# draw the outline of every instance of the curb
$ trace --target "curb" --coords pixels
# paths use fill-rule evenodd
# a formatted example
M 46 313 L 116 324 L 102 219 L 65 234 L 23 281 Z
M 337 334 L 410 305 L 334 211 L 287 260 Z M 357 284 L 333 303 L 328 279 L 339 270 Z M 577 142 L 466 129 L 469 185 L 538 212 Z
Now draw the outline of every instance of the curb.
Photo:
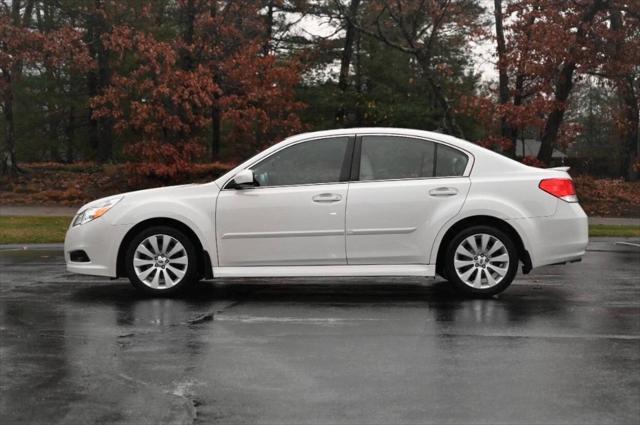
M 22 251 L 31 250 L 58 250 L 62 251 L 64 248 L 64 243 L 48 243 L 46 244 L 0 244 L 0 251 L 13 251 L 24 250 Z
M 588 220 L 590 225 L 607 225 L 630 226 L 640 226 L 640 218 L 634 218 L 612 217 L 589 217 Z

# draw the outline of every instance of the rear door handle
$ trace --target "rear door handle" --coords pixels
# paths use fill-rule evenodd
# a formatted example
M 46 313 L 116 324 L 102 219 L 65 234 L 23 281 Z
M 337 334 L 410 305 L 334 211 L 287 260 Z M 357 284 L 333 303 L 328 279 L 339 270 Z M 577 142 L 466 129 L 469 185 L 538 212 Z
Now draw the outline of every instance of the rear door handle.
M 333 193 L 321 193 L 323 194 L 319 194 L 312 197 L 313 202 L 320 203 L 331 203 L 340 201 L 342 199 L 342 195 Z
M 458 190 L 456 188 L 446 187 L 437 187 L 439 188 L 432 189 L 429 191 L 429 195 L 433 197 L 447 197 L 454 196 L 458 194 Z

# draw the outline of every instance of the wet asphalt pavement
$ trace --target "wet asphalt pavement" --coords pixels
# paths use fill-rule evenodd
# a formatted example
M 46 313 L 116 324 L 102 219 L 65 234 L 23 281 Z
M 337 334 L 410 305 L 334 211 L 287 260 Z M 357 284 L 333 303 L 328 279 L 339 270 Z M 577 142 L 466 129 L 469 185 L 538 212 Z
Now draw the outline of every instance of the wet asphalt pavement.
M 210 423 L 365 424 L 420 423 L 455 424 L 469 423 L 640 424 L 640 249 L 602 238 L 592 244 L 582 263 L 544 268 L 522 277 L 501 296 L 488 300 L 462 300 L 450 295 L 446 282 L 422 279 L 327 279 L 311 283 L 302 279 L 205 282 L 181 299 L 150 299 L 136 294 L 126 280 L 113 281 L 66 274 L 61 251 L 0 251 L 0 423 L 68 423 Z

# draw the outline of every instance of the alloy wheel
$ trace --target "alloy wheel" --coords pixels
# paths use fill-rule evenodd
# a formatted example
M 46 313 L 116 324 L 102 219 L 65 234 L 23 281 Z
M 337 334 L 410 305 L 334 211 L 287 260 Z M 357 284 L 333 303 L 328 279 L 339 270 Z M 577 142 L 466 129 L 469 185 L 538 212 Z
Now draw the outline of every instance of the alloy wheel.
M 486 289 L 497 285 L 503 280 L 509 269 L 509 254 L 503 242 L 493 235 L 482 233 L 470 235 L 461 241 L 455 251 L 454 264 L 455 271 L 462 282 L 470 287 L 478 289 Z
M 135 272 L 139 280 L 147 286 L 154 289 L 168 289 L 180 283 L 187 271 L 188 263 L 188 256 L 184 246 L 174 237 L 164 234 L 157 234 L 148 237 L 141 242 L 136 248 L 133 259 L 133 264 Z

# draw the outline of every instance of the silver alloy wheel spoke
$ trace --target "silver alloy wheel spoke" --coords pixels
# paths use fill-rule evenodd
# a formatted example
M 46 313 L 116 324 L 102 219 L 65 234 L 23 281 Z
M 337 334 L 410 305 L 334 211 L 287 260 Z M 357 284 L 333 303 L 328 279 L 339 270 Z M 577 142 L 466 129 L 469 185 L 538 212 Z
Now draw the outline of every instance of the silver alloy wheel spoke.
M 151 272 L 155 271 L 155 267 L 151 267 L 139 273 L 137 273 L 139 279 L 144 282 L 149 276 L 150 276 Z
M 472 249 L 473 253 L 476 254 L 479 252 L 479 247 L 477 246 L 476 237 L 478 235 L 472 235 L 466 239 L 467 243 L 469 244 Z
M 482 251 L 487 251 L 490 238 L 489 235 L 485 234 L 482 234 L 481 237 L 481 245 L 480 247 Z
M 154 257 L 154 253 L 147 248 L 147 247 L 142 244 L 140 245 L 139 245 L 136 251 L 141 253 L 150 258 L 152 258 Z
M 509 259 L 508 254 L 504 253 L 495 257 L 491 257 L 489 261 L 491 263 L 499 263 L 508 262 Z
M 473 287 L 476 288 L 481 288 L 482 280 L 483 269 L 478 269 L 475 276 L 473 283 Z
M 176 267 L 169 265 L 167 267 L 168 271 L 169 270 L 173 273 L 178 277 L 181 278 L 184 276 L 185 272 L 185 271 L 176 268 Z
M 454 262 L 454 266 L 457 268 L 468 266 L 470 266 L 474 264 L 474 261 L 472 260 L 467 260 L 455 259 Z
M 156 271 L 150 285 L 153 288 L 158 288 L 159 284 L 159 280 L 160 270 L 158 269 L 156 269 Z
M 162 272 L 165 283 L 165 285 L 169 286 L 173 286 L 173 282 L 174 282 L 170 275 L 166 269 L 163 269 Z
M 487 267 L 494 271 L 499 275 L 502 277 L 507 272 L 507 268 L 505 268 L 497 267 L 491 264 L 490 263 Z
M 145 239 L 137 246 L 134 254 L 133 263 L 134 269 L 137 276 L 140 281 L 147 286 L 154 289 L 168 289 L 180 283 L 186 274 L 188 266 L 188 258 L 184 246 L 176 239 L 170 235 L 162 234 L 156 234 Z
M 151 246 L 152 250 L 153 253 L 157 255 L 161 253 L 162 252 L 159 247 L 158 245 L 157 236 L 153 236 L 147 239 L 147 240 Z
M 500 283 L 506 275 L 509 269 L 510 260 L 508 252 L 503 242 L 496 237 L 492 235 L 482 233 L 472 235 L 462 240 L 456 249 L 454 256 L 454 267 L 459 278 L 467 285 L 476 289 L 485 289 L 490 288 Z
M 176 258 L 170 258 L 170 262 L 173 264 L 182 264 L 186 265 L 188 263 L 188 259 L 186 255 Z
M 488 249 L 487 255 L 491 256 L 493 254 L 499 249 L 503 247 L 502 243 L 494 243 L 491 249 L 489 251 Z
M 487 270 L 485 270 L 485 276 L 486 276 L 489 287 L 493 286 L 497 283 L 494 277 L 492 276 L 491 271 Z
M 134 266 L 142 266 L 151 265 L 155 264 L 155 261 L 152 259 L 134 258 Z
M 173 246 L 173 248 L 165 255 L 170 258 L 182 250 L 184 250 L 183 246 L 179 243 Z
M 469 258 L 473 258 L 474 257 L 474 253 L 471 252 L 467 249 L 461 244 L 458 248 L 456 252 L 458 254 L 464 255 L 465 256 Z
M 459 273 L 460 278 L 464 281 L 467 281 L 468 279 L 472 274 L 475 270 L 473 267 L 471 268 L 465 272 L 461 275 Z
M 162 241 L 162 247 L 161 251 L 165 253 L 167 252 L 171 239 L 170 237 L 166 235 L 162 235 L 161 237 Z

